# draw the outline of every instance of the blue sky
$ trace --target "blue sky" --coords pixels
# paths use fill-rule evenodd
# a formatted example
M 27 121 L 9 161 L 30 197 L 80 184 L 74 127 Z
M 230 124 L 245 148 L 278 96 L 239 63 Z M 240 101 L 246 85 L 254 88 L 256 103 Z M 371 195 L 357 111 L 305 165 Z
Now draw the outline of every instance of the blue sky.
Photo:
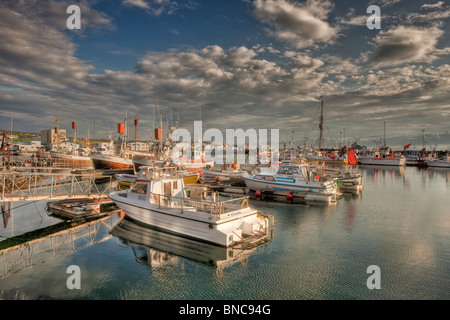
M 180 126 L 191 130 L 194 120 L 203 120 L 206 127 L 223 129 L 232 128 L 279 129 L 283 138 L 293 133 L 297 141 L 317 138 L 319 98 L 324 93 L 326 129 L 337 140 L 345 129 L 347 139 L 369 142 L 382 135 L 384 120 L 389 136 L 420 135 L 423 128 L 428 133 L 448 132 L 450 110 L 450 4 L 443 1 L 382 0 L 378 1 L 336 0 L 320 0 L 294 1 L 286 0 L 178 1 L 172 0 L 74 1 L 40 0 L 0 1 L 0 106 L 0 129 L 10 129 L 11 119 L 16 130 L 37 132 L 55 126 L 55 119 L 71 134 L 71 123 L 76 112 L 80 136 L 93 135 L 94 120 L 97 137 L 105 137 L 127 116 L 131 123 L 137 113 L 140 120 L 139 138 L 150 138 L 153 125 L 153 110 L 157 105 L 165 123 L 180 119 Z M 68 30 L 66 8 L 74 3 L 81 8 L 81 30 Z M 368 5 L 378 5 L 381 10 L 381 29 L 369 30 L 365 24 L 370 15 L 366 12 Z

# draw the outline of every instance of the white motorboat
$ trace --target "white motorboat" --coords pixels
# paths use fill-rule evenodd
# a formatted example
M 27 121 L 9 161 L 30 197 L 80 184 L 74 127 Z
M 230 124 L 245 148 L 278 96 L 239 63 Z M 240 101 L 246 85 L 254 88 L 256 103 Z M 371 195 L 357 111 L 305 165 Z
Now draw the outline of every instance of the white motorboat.
M 188 197 L 181 178 L 165 178 L 156 180 L 136 180 L 136 184 L 131 188 L 124 191 L 113 192 L 109 196 L 128 217 L 150 226 L 164 230 L 168 232 L 222 246 L 227 247 L 260 237 L 265 237 L 270 224 L 269 218 L 264 216 L 256 210 L 248 207 L 248 196 L 219 202 L 215 195 L 208 200 L 203 192 L 195 192 L 195 188 L 190 190 L 192 196 Z
M 446 168 L 450 168 L 450 156 L 446 156 L 448 157 L 444 157 L 437 159 L 432 159 L 426 160 L 426 163 L 428 167 L 435 167 Z
M 306 200 L 333 202 L 337 200 L 337 196 L 340 194 L 336 180 L 315 174 L 308 163 L 303 163 L 298 165 L 281 165 L 279 169 L 276 173 L 270 173 L 270 171 L 263 173 L 259 173 L 249 176 L 243 176 L 244 182 L 249 190 L 263 192 L 278 195 L 286 195 L 290 194 L 294 197 L 300 197 Z

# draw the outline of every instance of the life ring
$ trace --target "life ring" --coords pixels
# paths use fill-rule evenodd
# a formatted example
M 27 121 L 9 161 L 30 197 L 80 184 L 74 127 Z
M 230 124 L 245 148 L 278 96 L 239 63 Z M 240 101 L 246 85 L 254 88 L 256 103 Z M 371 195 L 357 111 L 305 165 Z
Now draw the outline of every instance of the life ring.
M 124 156 L 124 159 L 128 159 L 129 155 L 128 157 L 128 154 L 124 154 L 123 158 Z

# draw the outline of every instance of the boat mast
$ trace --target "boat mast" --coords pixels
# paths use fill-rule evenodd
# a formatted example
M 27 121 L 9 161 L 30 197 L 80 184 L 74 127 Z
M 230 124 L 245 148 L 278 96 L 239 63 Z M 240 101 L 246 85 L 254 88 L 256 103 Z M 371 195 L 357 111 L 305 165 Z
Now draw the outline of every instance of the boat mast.
M 319 151 L 321 150 L 322 146 L 323 128 L 323 94 L 320 98 L 321 102 L 321 109 L 320 120 L 319 127 L 320 131 L 319 142 Z

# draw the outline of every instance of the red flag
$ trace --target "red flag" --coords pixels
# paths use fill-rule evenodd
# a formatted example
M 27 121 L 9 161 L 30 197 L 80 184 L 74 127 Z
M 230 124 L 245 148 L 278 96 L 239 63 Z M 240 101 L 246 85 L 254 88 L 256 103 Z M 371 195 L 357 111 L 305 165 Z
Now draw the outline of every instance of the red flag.
M 411 146 L 411 142 L 410 144 L 408 144 L 404 146 L 404 150 L 405 150 Z

